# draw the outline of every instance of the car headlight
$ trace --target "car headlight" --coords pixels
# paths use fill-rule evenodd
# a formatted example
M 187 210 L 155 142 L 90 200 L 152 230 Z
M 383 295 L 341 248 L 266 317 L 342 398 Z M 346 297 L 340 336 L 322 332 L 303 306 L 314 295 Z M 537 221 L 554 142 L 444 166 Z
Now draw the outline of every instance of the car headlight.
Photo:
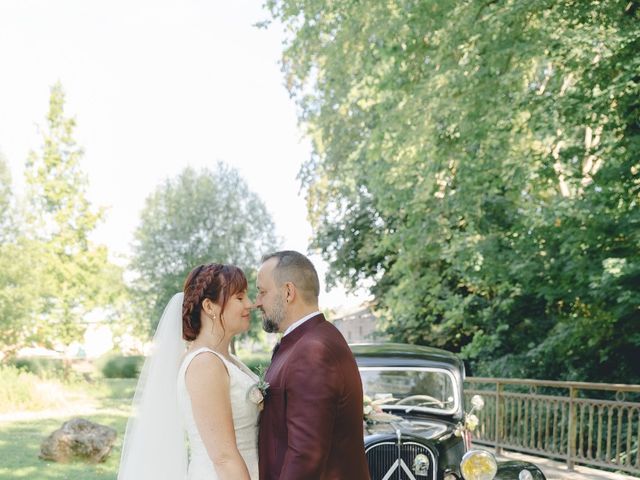
M 533 480 L 533 475 L 528 470 L 524 469 L 520 471 L 519 476 L 519 480 Z
M 487 451 L 479 450 L 471 450 L 464 455 L 460 465 L 461 472 L 465 480 L 493 480 L 497 472 L 497 464 L 493 455 Z

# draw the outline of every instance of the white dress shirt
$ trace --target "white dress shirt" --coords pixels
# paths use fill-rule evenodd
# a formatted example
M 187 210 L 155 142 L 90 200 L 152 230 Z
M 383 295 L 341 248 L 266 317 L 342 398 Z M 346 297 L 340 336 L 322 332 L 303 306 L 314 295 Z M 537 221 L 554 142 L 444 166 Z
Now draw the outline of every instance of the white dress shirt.
M 305 316 L 299 320 L 290 325 L 285 331 L 283 335 L 283 337 L 285 336 L 308 320 L 315 316 L 320 314 L 322 312 L 318 311 L 315 311 Z

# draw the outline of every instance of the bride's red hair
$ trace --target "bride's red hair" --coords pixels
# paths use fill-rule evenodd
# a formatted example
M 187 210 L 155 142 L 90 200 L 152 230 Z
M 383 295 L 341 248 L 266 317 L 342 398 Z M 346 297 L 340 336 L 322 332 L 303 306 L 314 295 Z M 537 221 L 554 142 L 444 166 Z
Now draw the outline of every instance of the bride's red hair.
M 229 297 L 248 289 L 248 285 L 246 277 L 241 269 L 233 265 L 215 264 L 199 265 L 191 271 L 185 280 L 182 313 L 182 322 L 183 338 L 188 341 L 192 341 L 199 335 L 201 327 L 201 313 L 203 300 L 208 299 L 221 306 L 221 316 Z

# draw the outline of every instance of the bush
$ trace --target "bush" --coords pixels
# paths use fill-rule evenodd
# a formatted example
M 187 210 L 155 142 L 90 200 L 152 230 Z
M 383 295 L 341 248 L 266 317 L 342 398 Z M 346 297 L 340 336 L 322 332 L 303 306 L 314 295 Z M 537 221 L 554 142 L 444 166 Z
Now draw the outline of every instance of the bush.
M 248 367 L 255 373 L 259 375 L 265 371 L 271 362 L 271 353 L 266 353 L 264 354 L 258 354 L 240 355 L 240 358 L 244 364 Z
M 100 369 L 105 378 L 137 378 L 142 368 L 145 358 L 144 356 L 139 355 L 137 356 L 113 356 L 106 358 Z
M 41 378 L 63 378 L 65 375 L 65 365 L 63 359 L 51 358 L 30 357 L 28 358 L 19 358 L 12 360 L 11 364 L 20 370 L 29 373 L 31 373 Z
M 63 384 L 56 380 L 43 380 L 37 376 L 13 365 L 0 365 L 0 413 L 4 413 L 22 410 L 38 410 L 46 408 L 59 407 L 64 405 L 66 401 L 65 388 Z

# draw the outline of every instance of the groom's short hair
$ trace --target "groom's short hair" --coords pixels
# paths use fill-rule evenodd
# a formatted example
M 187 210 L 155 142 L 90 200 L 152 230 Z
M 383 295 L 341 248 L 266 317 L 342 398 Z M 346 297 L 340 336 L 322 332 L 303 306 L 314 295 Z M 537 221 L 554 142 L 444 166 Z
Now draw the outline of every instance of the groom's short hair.
M 282 285 L 286 282 L 290 282 L 294 284 L 306 303 L 317 303 L 319 295 L 319 281 L 317 272 L 312 262 L 304 255 L 296 251 L 285 250 L 263 255 L 262 262 L 263 263 L 275 257 L 277 261 L 273 271 L 273 278 L 278 285 Z

